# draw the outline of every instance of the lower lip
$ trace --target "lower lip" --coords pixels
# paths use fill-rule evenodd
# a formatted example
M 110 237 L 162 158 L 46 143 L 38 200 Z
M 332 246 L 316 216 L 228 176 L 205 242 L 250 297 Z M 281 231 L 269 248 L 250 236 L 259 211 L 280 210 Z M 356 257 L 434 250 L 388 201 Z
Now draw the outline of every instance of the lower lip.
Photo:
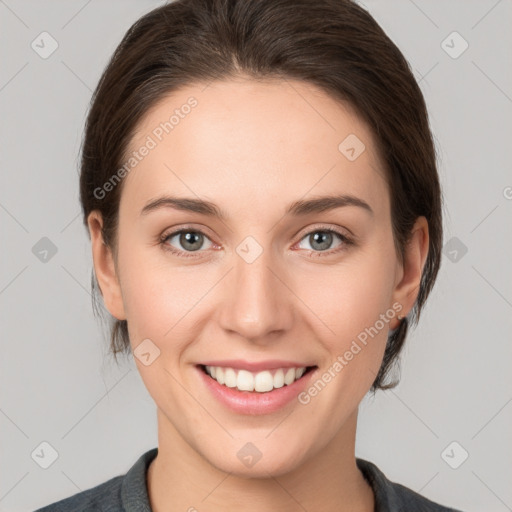
M 269 414 L 280 409 L 295 399 L 305 389 L 309 382 L 312 374 L 318 369 L 314 368 L 306 373 L 299 379 L 290 384 L 264 393 L 244 391 L 240 391 L 236 388 L 231 388 L 220 384 L 214 379 L 207 375 L 200 366 L 195 366 L 206 386 L 212 395 L 220 402 L 236 413 L 252 415 Z

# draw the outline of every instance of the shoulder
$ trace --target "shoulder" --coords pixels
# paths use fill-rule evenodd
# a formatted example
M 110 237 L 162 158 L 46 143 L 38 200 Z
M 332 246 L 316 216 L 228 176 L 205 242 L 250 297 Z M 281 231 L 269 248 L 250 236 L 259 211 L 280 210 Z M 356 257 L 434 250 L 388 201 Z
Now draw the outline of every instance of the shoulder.
M 356 458 L 357 465 L 372 488 L 375 496 L 375 512 L 408 512 L 412 510 L 416 512 L 462 512 L 462 511 L 436 503 L 398 483 L 390 481 L 376 465 L 366 460 L 362 459 Z
M 142 454 L 126 474 L 114 477 L 96 486 L 38 509 L 34 512 L 123 512 L 127 510 L 141 512 L 151 512 L 150 508 L 146 480 L 148 466 L 158 453 L 158 448 L 153 448 Z
M 85 511 L 104 512 L 117 512 L 123 511 L 122 505 L 121 492 L 122 483 L 124 476 L 117 476 L 103 483 L 39 509 L 34 512 L 81 512 Z

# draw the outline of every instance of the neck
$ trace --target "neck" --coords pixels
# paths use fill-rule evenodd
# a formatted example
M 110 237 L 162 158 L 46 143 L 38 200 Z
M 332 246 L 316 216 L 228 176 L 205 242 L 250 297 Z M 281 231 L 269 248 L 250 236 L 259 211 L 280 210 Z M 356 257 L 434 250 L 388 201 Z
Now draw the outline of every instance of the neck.
M 357 419 L 357 411 L 349 418 L 339 433 L 311 457 L 288 472 L 277 476 L 267 473 L 266 477 L 253 478 L 238 475 L 218 469 L 198 453 L 179 433 L 160 410 L 158 410 L 158 454 L 149 467 L 147 477 L 148 491 L 152 512 L 196 511 L 206 512 L 222 510 L 227 512 L 243 510 L 247 512 L 266 510 L 281 510 L 285 512 L 302 512 L 306 510 L 322 510 L 328 512 L 374 512 L 374 496 L 371 488 L 356 465 L 355 456 L 355 435 Z

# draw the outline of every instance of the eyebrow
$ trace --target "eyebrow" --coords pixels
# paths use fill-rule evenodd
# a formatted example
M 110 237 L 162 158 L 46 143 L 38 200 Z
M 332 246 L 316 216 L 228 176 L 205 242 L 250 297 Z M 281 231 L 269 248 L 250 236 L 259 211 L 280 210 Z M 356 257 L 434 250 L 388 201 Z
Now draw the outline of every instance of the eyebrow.
M 330 195 L 304 200 L 298 200 L 289 205 L 286 214 L 290 214 L 295 216 L 299 216 L 323 212 L 346 206 L 355 206 L 363 209 L 373 216 L 374 212 L 368 203 L 358 197 L 351 195 Z M 140 215 L 146 215 L 151 212 L 165 208 L 171 208 L 179 210 L 193 212 L 208 216 L 214 217 L 226 221 L 228 216 L 215 203 L 205 200 L 193 198 L 177 197 L 167 195 L 149 201 L 142 209 Z

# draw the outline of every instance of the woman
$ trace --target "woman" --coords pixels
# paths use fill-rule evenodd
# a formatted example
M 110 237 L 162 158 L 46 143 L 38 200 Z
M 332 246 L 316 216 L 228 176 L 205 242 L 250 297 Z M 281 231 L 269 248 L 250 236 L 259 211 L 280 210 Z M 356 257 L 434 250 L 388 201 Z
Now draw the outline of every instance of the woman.
M 215 511 L 242 510 L 396 511 L 400 510 L 451 511 L 390 480 L 371 462 L 354 457 L 358 406 L 367 392 L 394 387 L 389 374 L 402 349 L 410 322 L 416 323 L 438 273 L 442 240 L 441 193 L 425 101 L 404 57 L 369 14 L 350 0 L 179 0 L 151 11 L 131 26 L 101 78 L 88 115 L 81 163 L 81 199 L 85 223 L 91 238 L 94 266 L 93 283 L 114 319 L 110 346 L 114 354 L 132 351 L 142 378 L 158 409 L 158 446 L 142 455 L 128 473 L 39 510 Z

